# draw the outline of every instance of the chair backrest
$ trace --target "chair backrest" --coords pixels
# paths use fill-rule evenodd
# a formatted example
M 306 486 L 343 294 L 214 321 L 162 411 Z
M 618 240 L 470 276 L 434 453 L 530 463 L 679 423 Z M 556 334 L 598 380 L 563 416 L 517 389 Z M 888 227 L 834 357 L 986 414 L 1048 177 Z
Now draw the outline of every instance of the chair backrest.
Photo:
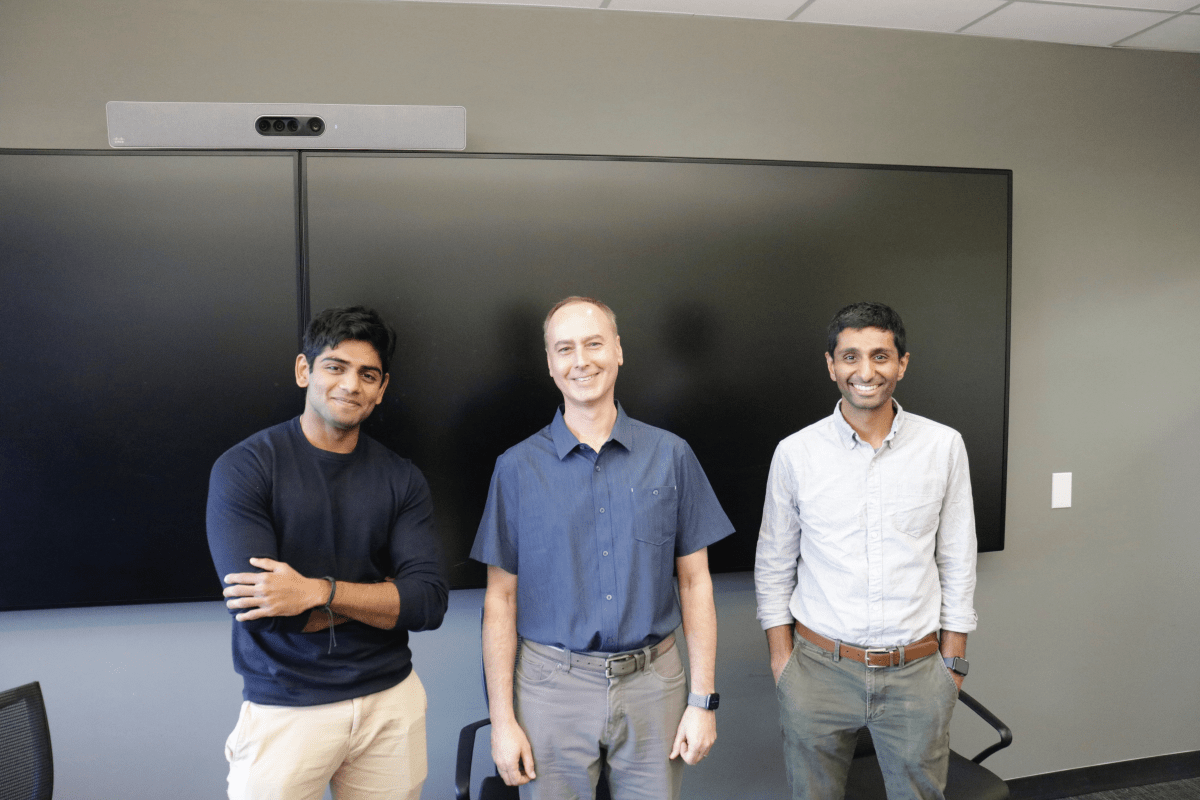
M 853 758 L 857 758 L 874 755 L 875 751 L 871 734 L 867 726 L 862 726 L 857 733 L 856 745 Z
M 35 682 L 0 693 L 0 800 L 51 800 L 53 786 L 53 763 L 48 723 L 39 683 Z

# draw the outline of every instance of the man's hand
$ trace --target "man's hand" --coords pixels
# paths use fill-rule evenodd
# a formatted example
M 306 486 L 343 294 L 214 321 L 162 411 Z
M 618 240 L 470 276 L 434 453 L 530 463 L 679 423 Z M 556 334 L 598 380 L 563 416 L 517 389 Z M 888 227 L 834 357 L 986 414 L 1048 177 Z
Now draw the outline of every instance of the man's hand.
M 298 615 L 312 608 L 323 605 L 329 593 L 329 583 L 322 579 L 305 578 L 285 563 L 266 558 L 250 558 L 249 564 L 265 571 L 257 573 L 236 573 L 225 576 L 224 582 L 229 584 L 222 593 L 227 598 L 226 605 L 231 610 L 250 609 L 237 614 L 235 620 L 246 621 L 269 617 Z
M 781 675 L 791 656 L 794 648 L 793 632 L 794 628 L 790 625 L 776 626 L 766 630 L 770 657 L 770 664 L 775 684 L 778 685 Z
M 944 630 L 940 634 L 940 656 L 945 657 L 957 657 L 965 659 L 968 634 Z M 949 669 L 950 674 L 954 681 L 960 692 L 965 677 Z
M 715 711 L 707 710 L 693 706 L 687 706 L 678 728 L 670 758 L 682 757 L 683 761 L 690 765 L 694 765 L 707 756 L 717 737 Z
M 791 656 L 791 649 L 786 652 L 779 652 L 778 654 L 772 651 L 771 658 L 771 666 L 774 682 L 778 685 L 781 675 Z
M 518 786 L 528 783 L 536 778 L 532 750 L 526 734 L 516 721 L 498 724 L 493 722 L 491 736 L 492 756 L 500 776 L 508 786 Z

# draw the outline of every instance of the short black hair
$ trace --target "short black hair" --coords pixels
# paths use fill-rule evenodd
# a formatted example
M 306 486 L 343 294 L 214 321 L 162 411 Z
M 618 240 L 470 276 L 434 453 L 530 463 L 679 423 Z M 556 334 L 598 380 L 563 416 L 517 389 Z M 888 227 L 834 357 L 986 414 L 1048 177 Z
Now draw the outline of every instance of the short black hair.
M 835 352 L 840 331 L 848 328 L 856 330 L 872 327 L 892 332 L 895 346 L 901 358 L 906 354 L 906 336 L 903 323 L 898 313 L 885 304 L 873 302 L 858 302 L 847 306 L 838 311 L 830 322 L 827 331 L 827 352 L 832 357 Z
M 396 342 L 396 334 L 375 310 L 361 306 L 326 309 L 313 318 L 306 330 L 303 343 L 303 353 L 311 369 L 319 355 L 329 348 L 335 348 L 345 340 L 364 341 L 372 345 L 379 357 L 383 373 L 388 374 Z

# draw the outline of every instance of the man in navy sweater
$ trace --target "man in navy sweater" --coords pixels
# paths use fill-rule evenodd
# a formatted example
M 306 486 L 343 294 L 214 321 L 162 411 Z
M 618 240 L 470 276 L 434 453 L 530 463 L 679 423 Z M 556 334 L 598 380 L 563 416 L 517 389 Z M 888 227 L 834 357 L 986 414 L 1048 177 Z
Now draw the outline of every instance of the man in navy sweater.
M 430 492 L 421 471 L 360 431 L 360 425 L 383 399 L 396 335 L 372 310 L 357 307 L 325 310 L 311 322 L 295 367 L 296 383 L 307 391 L 301 416 L 259 432 L 222 454 L 212 469 L 207 510 L 208 541 L 233 621 L 233 661 L 244 682 L 242 713 L 227 742 L 229 797 L 234 800 L 319 800 L 330 785 L 339 799 L 416 800 L 427 773 L 424 690 L 412 667 L 407 631 L 437 629 L 447 606 L 447 590 L 433 528 Z

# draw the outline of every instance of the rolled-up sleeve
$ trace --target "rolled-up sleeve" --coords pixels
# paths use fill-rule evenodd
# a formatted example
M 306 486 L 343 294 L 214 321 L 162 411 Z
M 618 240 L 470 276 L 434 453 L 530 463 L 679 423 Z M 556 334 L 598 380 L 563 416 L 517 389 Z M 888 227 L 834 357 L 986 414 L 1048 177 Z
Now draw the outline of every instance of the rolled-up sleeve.
M 757 601 L 757 617 L 764 629 L 791 624 L 793 619 L 789 606 L 797 581 L 797 567 L 800 551 L 801 528 L 795 500 L 795 480 L 789 461 L 784 454 L 781 446 L 776 449 L 769 473 L 762 521 L 756 549 L 755 570 L 755 582 Z
M 973 598 L 976 582 L 977 545 L 972 497 L 966 449 L 960 436 L 956 435 L 949 452 L 948 479 L 937 535 L 936 560 L 941 588 L 940 626 L 944 630 L 968 633 L 977 628 L 977 615 L 973 605 Z
M 206 511 L 206 527 L 211 556 L 223 587 L 225 575 L 260 571 L 249 563 L 250 558 L 279 559 L 278 542 L 271 511 L 271 491 L 269 473 L 248 448 L 235 447 L 220 457 L 211 470 Z M 291 617 L 266 617 L 239 623 L 252 632 L 299 632 L 307 623 L 308 611 Z M 231 616 L 240 613 L 242 609 L 229 609 Z
M 448 589 L 442 568 L 440 547 L 434 531 L 432 501 L 428 484 L 419 472 L 409 481 L 409 493 L 404 499 L 391 533 L 391 547 L 395 572 L 395 584 L 400 597 L 400 610 L 395 629 L 417 631 L 437 629 L 441 624 L 448 604 Z

